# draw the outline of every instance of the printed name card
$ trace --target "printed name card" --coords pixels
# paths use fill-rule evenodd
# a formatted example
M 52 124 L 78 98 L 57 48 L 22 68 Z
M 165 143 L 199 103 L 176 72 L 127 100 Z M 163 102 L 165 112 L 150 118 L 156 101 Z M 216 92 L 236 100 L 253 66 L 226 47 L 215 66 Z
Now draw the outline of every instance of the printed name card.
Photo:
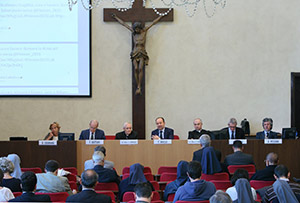
M 247 144 L 247 139 L 229 139 L 229 145 L 233 145 L 233 142 L 237 140 L 241 141 L 243 145 L 244 144 Z
M 282 139 L 264 139 L 264 144 L 282 144 Z
M 153 140 L 153 143 L 156 144 L 172 144 L 172 140 L 170 139 L 161 139 L 159 140 Z
M 200 139 L 188 139 L 187 142 L 189 144 L 195 144 L 199 145 L 200 143 Z
M 86 140 L 86 145 L 103 145 L 104 144 L 104 140 Z
M 137 145 L 138 144 L 138 140 L 120 140 L 120 145 Z
M 57 146 L 57 140 L 39 140 L 39 141 L 38 145 L 41 146 Z

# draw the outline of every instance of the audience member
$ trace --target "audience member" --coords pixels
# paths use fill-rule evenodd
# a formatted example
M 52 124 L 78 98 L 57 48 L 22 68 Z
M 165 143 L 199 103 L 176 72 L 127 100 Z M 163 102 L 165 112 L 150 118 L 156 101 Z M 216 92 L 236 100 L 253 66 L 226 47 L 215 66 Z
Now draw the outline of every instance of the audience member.
M 187 173 L 190 181 L 187 181 L 183 186 L 179 187 L 175 194 L 174 203 L 179 200 L 188 201 L 196 201 L 209 200 L 209 199 L 216 191 L 216 189 L 213 183 L 205 181 L 200 179 L 201 177 L 201 170 L 202 172 L 201 164 L 197 161 L 190 161 L 188 165 L 188 171 Z
M 98 182 L 101 183 L 114 182 L 118 184 L 120 183 L 119 177 L 116 172 L 115 170 L 111 170 L 111 169 L 104 168 L 104 154 L 100 151 L 95 151 L 92 158 L 93 158 L 94 165 L 94 169 L 98 175 Z
M 14 171 L 14 166 L 12 162 L 8 159 L 5 157 L 1 157 L 0 160 L 0 168 L 4 174 L 4 177 L 2 181 L 2 186 L 9 188 L 12 192 L 21 192 L 21 183 L 20 179 L 17 179 L 11 176 L 11 172 L 12 174 Z
M 256 180 L 271 181 L 275 181 L 274 172 L 275 169 L 279 161 L 278 155 L 276 153 L 272 152 L 266 156 L 265 164 L 266 162 L 266 168 L 261 170 L 258 170 L 251 178 L 251 180 Z
M 234 153 L 226 156 L 224 162 L 227 166 L 232 165 L 245 165 L 254 164 L 253 158 L 252 155 L 243 153 L 243 150 L 244 148 L 241 141 L 237 140 L 235 142 L 234 140 L 233 147 L 232 146 Z
M 152 198 L 152 190 L 149 184 L 147 183 L 140 183 L 136 184 L 136 185 L 134 189 L 135 197 L 135 202 L 138 203 L 150 203 Z
M 195 130 L 191 131 L 188 132 L 188 139 L 199 139 L 201 135 L 205 134 L 210 135 L 210 132 L 206 130 L 202 129 L 203 122 L 202 121 L 200 118 L 196 118 L 193 122 Z
M 119 197 L 120 201 L 122 201 L 124 193 L 127 192 L 132 191 L 133 193 L 135 186 L 139 183 L 147 183 L 152 189 L 153 192 L 154 190 L 154 189 L 152 185 L 145 177 L 143 172 L 144 168 L 145 167 L 138 163 L 137 163 L 130 166 L 130 173 L 129 177 L 121 181 L 120 185 L 119 186 Z
M 221 190 L 217 190 L 215 194 L 212 196 L 211 197 L 209 200 L 210 203 L 232 203 L 232 201 L 229 195 L 225 192 Z
M 262 126 L 264 130 L 265 131 L 257 132 L 256 135 L 256 139 L 276 139 L 278 134 L 279 134 L 279 133 L 271 131 L 273 126 L 273 122 L 272 118 L 264 118 L 262 122 Z
M 154 139 L 174 139 L 174 130 L 170 128 L 165 127 L 165 121 L 163 117 L 159 117 L 155 120 L 157 128 L 158 129 L 153 130 L 151 134 L 151 138 Z
M 248 179 L 242 178 L 241 178 L 237 180 L 235 186 L 237 193 L 237 200 L 233 202 L 240 203 L 253 203 L 255 202 L 253 196 L 253 191 L 250 191 L 254 188 L 251 188 L 250 184 Z
M 251 194 L 252 199 L 256 200 L 257 198 L 256 192 L 254 188 L 250 187 L 249 180 L 249 176 L 248 171 L 247 171 L 244 169 L 237 169 L 231 179 L 231 184 L 232 182 L 233 187 L 228 188 L 226 191 L 226 193 L 228 193 L 232 200 L 233 201 L 235 201 L 239 199 L 238 194 L 239 193 L 238 189 L 239 185 L 236 184 L 238 180 L 242 179 L 247 180 L 248 184 L 247 185 L 249 184 L 250 191 L 251 189 L 252 196 Z M 241 182 L 241 185 L 245 191 L 246 183 Z M 248 194 L 248 190 L 243 192 L 245 192 L 245 194 Z M 241 202 L 240 199 L 239 202 Z
M 221 132 L 219 135 L 219 139 L 245 139 L 245 135 L 243 129 L 236 127 L 237 125 L 237 120 L 235 118 L 231 118 L 228 123 L 228 127 L 221 129 L 222 134 Z
M 279 165 L 275 168 L 274 172 L 275 176 L 274 174 L 276 180 L 281 180 L 286 181 L 296 196 L 298 200 L 299 202 L 300 200 L 300 185 L 295 183 L 291 183 L 289 180 L 290 176 L 290 173 L 287 167 L 283 165 Z M 271 202 L 277 198 L 277 194 L 275 193 L 274 188 L 275 187 L 271 186 L 266 190 L 264 197 L 263 197 L 265 202 Z
M 177 166 L 177 179 L 166 185 L 164 192 L 164 196 L 163 197 L 164 201 L 167 201 L 168 197 L 168 195 L 176 192 L 178 188 L 182 185 L 188 180 L 187 171 L 188 166 L 188 162 L 184 161 L 180 161 Z
M 35 174 L 36 173 L 30 172 L 32 171 L 28 171 L 21 175 L 21 183 L 23 192 L 21 196 L 16 197 L 16 198 L 9 201 L 10 202 L 51 202 L 51 200 L 49 196 L 47 195 L 35 195 L 34 191 L 35 191 L 36 186 L 37 182 L 37 178 Z
M 94 189 L 97 183 L 98 179 L 98 174 L 93 170 L 86 170 L 81 174 L 81 178 L 82 190 L 80 193 L 70 196 L 67 198 L 66 202 L 93 202 L 110 203 L 112 202 L 111 198 L 109 196 L 101 194 L 97 194 Z
M 201 159 L 202 172 L 205 174 L 209 174 L 209 175 L 221 172 L 223 171 L 220 163 L 216 156 L 215 152 L 213 148 L 214 147 L 205 147 L 203 150 L 202 161 Z
M 49 128 L 50 132 L 45 136 L 44 140 L 58 140 L 58 136 L 60 133 L 60 128 L 61 128 L 59 124 L 60 123 L 54 122 L 50 124 Z
M 94 163 L 92 159 L 85 161 L 84 165 L 84 169 L 86 170 L 95 168 L 94 167 Z M 106 160 L 104 160 L 104 168 L 113 169 L 114 167 L 114 162 Z M 100 145 L 94 148 L 94 152 L 99 151 L 101 151 L 104 155 L 105 158 L 106 154 L 106 150 L 104 146 Z
M 91 120 L 89 124 L 89 129 L 83 130 L 82 131 L 80 135 L 79 140 L 87 140 L 102 139 L 106 139 L 104 131 L 100 129 L 98 129 L 99 123 L 97 120 Z
M 70 186 L 66 177 L 57 176 L 57 173 L 59 168 L 59 164 L 57 161 L 53 160 L 48 160 L 45 165 L 45 169 L 46 173 L 40 173 L 36 174 L 37 178 L 37 184 L 36 191 L 42 193 L 49 193 L 64 192 L 68 192 L 69 196 L 73 194 L 71 190 Z
M 200 139 L 200 143 L 201 149 L 194 152 L 193 155 L 193 161 L 199 161 L 201 163 L 202 158 L 203 150 L 205 147 L 210 147 L 211 145 L 211 139 L 209 135 L 205 134 L 201 135 Z M 218 160 L 221 161 L 221 152 L 217 150 L 214 149 L 214 151 L 216 155 Z
M 11 174 L 12 177 L 19 179 L 21 179 L 22 172 L 21 169 L 20 165 L 21 161 L 19 156 L 16 154 L 10 154 L 7 156 L 7 160 L 8 159 L 12 162 L 14 166 L 14 170 Z
M 299 202 L 296 197 L 294 193 L 289 185 L 286 181 L 282 180 L 276 180 L 274 184 L 273 185 L 274 190 L 277 197 L 277 199 L 279 202 L 298 203 L 300 203 Z M 278 201 L 274 200 L 271 202 L 275 203 Z
M 10 200 L 14 198 L 14 196 L 10 189 L 9 188 L 0 186 L 0 202 L 8 202 L 6 201 Z M 0 171 L 0 185 L 1 185 L 4 175 L 1 169 Z
M 132 126 L 132 124 L 128 122 L 125 122 L 123 126 L 123 130 L 122 132 L 118 132 L 115 137 L 116 140 L 125 139 L 136 139 L 139 137 L 137 137 L 138 135 L 136 131 L 133 131 Z

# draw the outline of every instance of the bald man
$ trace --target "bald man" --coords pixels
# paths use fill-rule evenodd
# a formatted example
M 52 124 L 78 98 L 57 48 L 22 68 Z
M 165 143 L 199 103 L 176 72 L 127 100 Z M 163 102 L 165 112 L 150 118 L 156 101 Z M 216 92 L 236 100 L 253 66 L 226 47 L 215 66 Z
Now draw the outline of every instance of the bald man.
M 203 122 L 202 121 L 200 118 L 196 118 L 193 123 L 194 125 L 195 130 L 191 131 L 188 132 L 188 139 L 198 139 L 202 136 L 200 135 L 206 134 L 211 136 L 209 131 L 202 129 Z
M 266 163 L 266 168 L 261 170 L 258 170 L 251 178 L 251 180 L 256 180 L 271 181 L 275 181 L 274 172 L 275 169 L 279 162 L 279 159 L 277 154 L 273 152 L 271 152 L 266 156 L 265 165 Z
M 133 131 L 132 126 L 132 124 L 128 122 L 125 122 L 123 126 L 123 130 L 125 131 L 119 132 L 117 133 L 115 137 L 116 140 L 125 139 L 137 139 L 137 132 Z
M 89 124 L 89 129 L 83 130 L 80 135 L 79 140 L 89 140 L 102 139 L 106 139 L 105 135 L 103 130 L 99 129 L 98 130 L 99 122 L 96 120 L 91 120 Z

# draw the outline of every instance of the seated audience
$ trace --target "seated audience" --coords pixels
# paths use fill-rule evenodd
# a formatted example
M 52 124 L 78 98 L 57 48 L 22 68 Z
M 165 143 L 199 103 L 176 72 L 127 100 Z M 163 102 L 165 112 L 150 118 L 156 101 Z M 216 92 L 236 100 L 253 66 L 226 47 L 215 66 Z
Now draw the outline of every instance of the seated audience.
M 274 174 L 276 180 L 281 180 L 286 181 L 296 196 L 298 200 L 299 202 L 300 200 L 300 185 L 295 183 L 291 183 L 289 180 L 290 176 L 290 173 L 287 167 L 283 165 L 279 165 L 275 168 L 274 172 L 275 176 Z M 266 191 L 264 197 L 263 197 L 265 202 L 271 202 L 277 198 L 277 195 L 274 191 L 274 186 L 271 186 L 266 189 Z
M 262 122 L 262 126 L 264 130 L 265 131 L 257 132 L 256 135 L 256 139 L 275 139 L 279 136 L 277 136 L 279 133 L 271 131 L 273 126 L 273 122 L 272 118 L 264 118 Z
M 20 157 L 16 154 L 10 154 L 7 156 L 7 160 L 8 159 L 12 162 L 14 166 L 14 170 L 11 174 L 12 177 L 19 179 L 21 179 L 22 171 L 21 172 L 20 162 L 21 164 Z
M 247 180 L 247 181 L 249 185 L 250 186 L 249 181 L 249 176 L 248 171 L 247 171 L 244 169 L 237 169 L 231 179 L 231 184 L 232 182 L 233 187 L 228 188 L 226 191 L 226 193 L 228 193 L 232 200 L 233 201 L 239 200 L 238 199 L 239 192 L 238 189 L 239 185 L 236 185 L 237 181 L 241 179 Z M 256 200 L 257 198 L 256 192 L 254 188 L 249 187 L 251 191 L 252 195 L 251 194 L 252 199 Z M 245 183 L 241 183 L 242 186 L 243 184 L 243 188 L 245 191 Z M 247 192 L 243 191 L 248 194 L 248 190 Z
M 94 167 L 94 163 L 92 159 L 85 161 L 84 165 L 84 169 L 86 170 L 95 168 Z M 114 167 L 114 162 L 106 160 L 104 160 L 104 168 L 113 169 Z M 106 155 L 106 150 L 104 146 L 98 145 L 100 146 L 98 146 L 94 148 L 94 152 L 99 151 L 101 151 L 104 155 L 105 157 Z
M 300 202 L 297 199 L 297 198 L 289 185 L 286 181 L 282 180 L 276 180 L 274 184 L 273 185 L 274 191 L 277 197 L 277 200 L 273 200 L 272 202 L 274 203 L 279 202 L 298 203 Z
M 122 201 L 124 193 L 129 191 L 133 192 L 135 187 L 138 183 L 147 183 L 152 189 L 153 192 L 154 190 L 154 189 L 152 185 L 145 177 L 143 172 L 144 168 L 145 167 L 138 163 L 137 163 L 130 166 L 130 173 L 129 177 L 121 181 L 120 185 L 119 186 L 119 197 L 120 201 Z
M 83 130 L 82 131 L 80 135 L 79 140 L 87 140 L 102 139 L 106 139 L 104 131 L 100 129 L 98 129 L 99 123 L 97 120 L 91 120 L 89 124 L 89 129 Z
M 14 196 L 10 189 L 5 187 L 0 186 L 0 202 L 8 202 L 6 201 L 10 200 L 14 198 Z M 0 172 L 0 183 L 1 185 L 4 175 L 1 169 Z
M 223 132 L 219 134 L 219 138 L 217 139 L 245 139 L 245 135 L 243 129 L 236 127 L 237 125 L 237 120 L 235 118 L 231 118 L 228 123 L 228 127 L 221 129 L 221 132 Z
M 203 180 L 199 179 L 201 178 L 201 170 L 202 172 L 201 164 L 197 161 L 190 161 L 188 165 L 188 171 L 187 173 L 190 181 L 187 181 L 183 186 L 179 187 L 175 194 L 174 201 L 173 200 L 174 203 L 179 200 L 188 201 L 196 201 L 209 200 L 209 199 L 216 191 L 216 189 L 213 183 Z
M 66 177 L 57 176 L 57 173 L 59 168 L 59 164 L 57 161 L 53 160 L 48 160 L 45 165 L 45 169 L 46 173 L 40 173 L 36 174 L 37 178 L 37 182 L 36 191 L 42 193 L 51 193 L 64 192 L 68 192 L 69 196 L 73 194 L 71 190 L 70 186 Z
M 14 199 L 13 199 L 8 202 L 51 202 L 51 200 L 49 196 L 47 195 L 35 195 L 34 191 L 35 191 L 36 186 L 37 182 L 37 178 L 35 174 L 36 173 L 30 172 L 32 171 L 28 171 L 23 173 L 21 177 L 21 183 L 23 192 L 21 196 L 19 196 Z
M 194 152 L 193 155 L 193 161 L 199 161 L 201 163 L 202 158 L 203 150 L 205 147 L 210 147 L 211 145 L 211 139 L 209 135 L 205 134 L 201 135 L 200 139 L 200 143 L 201 149 Z M 216 155 L 218 160 L 221 161 L 221 152 L 217 150 L 214 149 L 214 151 Z
M 241 141 L 238 140 L 234 141 L 233 146 L 233 148 L 232 146 L 234 153 L 226 156 L 224 160 L 224 162 L 227 166 L 232 165 L 247 165 L 254 164 L 253 158 L 252 155 L 243 153 L 243 150 L 244 148 Z
M 134 190 L 135 196 L 135 202 L 138 203 L 150 203 L 152 198 L 152 190 L 149 184 L 147 183 L 139 183 L 135 186 Z
M 229 195 L 225 192 L 221 190 L 217 190 L 215 194 L 212 196 L 211 197 L 209 200 L 210 203 L 232 203 L 232 201 Z
M 251 178 L 251 180 L 256 180 L 271 181 L 275 181 L 274 172 L 275 169 L 279 161 L 278 156 L 276 153 L 272 152 L 266 156 L 265 165 L 266 163 L 266 168 L 261 170 L 258 170 Z
M 220 163 L 216 156 L 215 152 L 213 148 L 214 147 L 205 147 L 203 150 L 202 161 L 201 159 L 202 172 L 205 174 L 209 174 L 209 175 L 221 172 L 223 171 Z
M 168 198 L 168 195 L 176 192 L 179 187 L 185 183 L 188 179 L 187 172 L 188 162 L 184 161 L 180 161 L 177 166 L 177 179 L 166 185 L 163 198 L 165 202 Z
M 188 132 L 188 139 L 199 139 L 201 135 L 206 134 L 211 136 L 209 131 L 202 129 L 202 124 L 203 124 L 201 119 L 200 118 L 196 118 L 193 123 L 194 125 L 195 130 L 191 131 Z
M 135 139 L 139 138 L 137 136 L 137 132 L 132 130 L 132 124 L 128 122 L 125 122 L 123 126 L 123 130 L 122 132 L 118 132 L 115 137 L 116 140 L 125 139 Z
M 5 157 L 1 157 L 0 160 L 0 168 L 4 174 L 4 177 L 2 181 L 2 186 L 9 188 L 12 192 L 21 192 L 21 183 L 20 179 L 17 179 L 11 176 L 11 172 L 12 174 L 14 171 L 14 166 L 12 162 L 8 159 Z
M 60 133 L 60 128 L 61 128 L 59 124 L 56 122 L 52 122 L 54 123 L 50 124 L 49 128 L 50 132 L 45 136 L 44 140 L 58 140 L 58 136 Z
M 104 154 L 100 151 L 95 151 L 93 155 L 94 169 L 98 175 L 98 181 L 99 183 L 103 183 L 114 182 L 118 184 L 120 183 L 119 177 L 116 172 L 115 170 L 111 170 L 111 169 L 104 168 Z
M 98 179 L 98 174 L 93 170 L 85 170 L 81 175 L 81 179 L 82 191 L 79 193 L 68 197 L 66 201 L 67 202 L 93 202 L 110 203 L 112 202 L 111 197 L 101 194 L 97 194 L 94 189 L 97 183 Z
M 170 128 L 165 127 L 165 121 L 163 117 L 159 117 L 155 120 L 157 128 L 158 129 L 153 130 L 151 134 L 151 139 L 174 139 L 174 130 Z

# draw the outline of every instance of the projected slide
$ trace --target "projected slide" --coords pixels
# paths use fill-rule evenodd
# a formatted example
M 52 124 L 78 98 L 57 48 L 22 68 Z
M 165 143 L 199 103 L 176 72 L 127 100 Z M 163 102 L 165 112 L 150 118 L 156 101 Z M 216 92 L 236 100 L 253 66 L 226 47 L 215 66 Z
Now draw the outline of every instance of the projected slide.
M 90 96 L 90 22 L 89 11 L 84 10 L 81 5 L 73 6 L 72 11 L 69 11 L 68 2 L 63 0 L 40 0 L 36 1 L 30 0 L 0 0 L 0 96 Z

